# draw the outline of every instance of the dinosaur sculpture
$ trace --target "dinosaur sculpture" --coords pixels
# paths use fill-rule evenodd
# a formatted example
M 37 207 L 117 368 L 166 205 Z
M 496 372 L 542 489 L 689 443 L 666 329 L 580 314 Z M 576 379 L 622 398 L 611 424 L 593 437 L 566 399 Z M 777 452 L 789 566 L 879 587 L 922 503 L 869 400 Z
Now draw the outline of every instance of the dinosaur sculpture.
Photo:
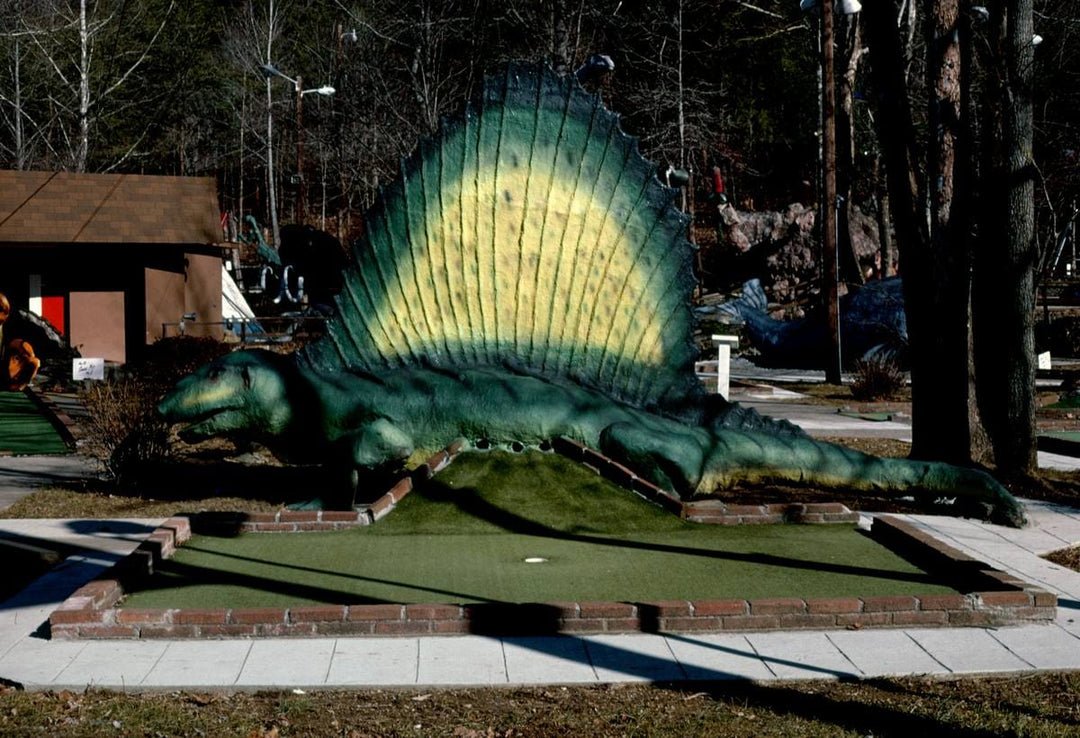
M 761 352 L 763 361 L 770 365 L 790 367 L 822 367 L 826 365 L 827 329 L 824 315 L 818 313 L 799 320 L 781 321 L 769 317 L 766 296 L 757 278 L 743 284 L 743 293 L 739 298 L 716 306 L 695 308 L 695 313 L 701 316 L 717 316 L 744 322 L 752 344 Z M 903 363 L 906 357 L 907 329 L 901 277 L 894 277 L 867 283 L 844 296 L 840 302 L 840 331 L 843 359 L 847 364 L 869 355 L 887 355 Z
M 400 462 L 417 449 L 436 449 L 459 437 L 474 446 L 514 443 L 533 446 L 563 435 L 596 448 L 683 497 L 743 480 L 777 480 L 958 498 L 1000 521 L 1019 526 L 1025 519 L 1020 504 L 984 472 L 937 463 L 878 458 L 807 438 L 788 424 L 772 422 L 704 394 L 693 370 L 691 246 L 684 237 L 687 221 L 672 205 L 673 191 L 663 186 L 613 116 L 571 76 L 559 77 L 545 67 L 510 66 L 504 74 L 487 80 L 480 102 L 443 124 L 436 139 L 423 141 L 367 217 L 325 337 L 289 357 L 249 350 L 222 357 L 182 380 L 157 408 L 167 420 L 190 423 L 182 435 L 190 440 L 224 433 L 255 438 L 286 455 L 336 464 L 356 481 L 356 470 Z

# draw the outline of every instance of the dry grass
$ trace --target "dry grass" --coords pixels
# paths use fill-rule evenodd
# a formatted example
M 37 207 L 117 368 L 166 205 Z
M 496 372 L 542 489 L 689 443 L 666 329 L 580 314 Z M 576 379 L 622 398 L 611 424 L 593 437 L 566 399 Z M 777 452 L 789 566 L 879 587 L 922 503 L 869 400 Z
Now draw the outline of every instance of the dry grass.
M 269 512 L 281 508 L 279 503 L 262 500 L 230 496 L 169 499 L 155 499 L 147 497 L 115 494 L 97 491 L 88 491 L 62 487 L 49 487 L 38 490 L 19 500 L 10 507 L 0 511 L 0 518 L 7 519 L 32 518 L 148 518 L 167 517 L 182 513 L 223 511 Z
M 92 736 L 102 735 L 237 736 L 369 736 L 444 735 L 464 738 L 549 736 L 708 735 L 743 736 L 988 736 L 992 735 L 1069 736 L 1080 730 L 1080 675 L 1045 674 L 964 680 L 895 679 L 854 682 L 804 682 L 771 685 L 727 682 L 674 685 L 506 688 L 496 689 L 323 691 L 301 694 L 287 692 L 130 694 L 96 691 L 81 693 L 31 693 L 9 690 L 0 695 L 0 734 Z

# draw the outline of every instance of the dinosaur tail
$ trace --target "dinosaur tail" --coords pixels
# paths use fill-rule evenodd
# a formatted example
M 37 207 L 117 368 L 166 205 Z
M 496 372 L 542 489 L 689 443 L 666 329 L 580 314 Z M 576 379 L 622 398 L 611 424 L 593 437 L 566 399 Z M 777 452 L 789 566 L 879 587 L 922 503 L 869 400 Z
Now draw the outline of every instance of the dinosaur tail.
M 878 493 L 893 496 L 911 495 L 954 499 L 961 508 L 974 510 L 980 517 L 987 517 L 996 522 L 1018 527 L 1025 523 L 1023 507 L 1010 493 L 988 474 L 979 470 L 937 462 L 874 457 L 852 449 L 797 436 L 785 437 L 749 431 L 713 430 L 713 448 L 706 454 L 702 477 L 697 486 L 697 493 L 706 493 L 741 482 L 762 483 L 784 482 Z

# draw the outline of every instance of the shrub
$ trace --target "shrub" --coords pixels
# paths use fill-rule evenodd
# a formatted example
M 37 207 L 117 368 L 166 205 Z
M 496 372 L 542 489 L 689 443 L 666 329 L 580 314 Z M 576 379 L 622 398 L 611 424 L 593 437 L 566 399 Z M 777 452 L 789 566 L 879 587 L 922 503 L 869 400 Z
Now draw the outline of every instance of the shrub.
M 889 400 L 897 397 L 906 384 L 906 376 L 896 361 L 889 355 L 881 353 L 867 356 L 856 361 L 854 365 L 855 378 L 852 387 L 852 394 L 855 399 L 864 401 Z
M 133 377 L 121 377 L 116 379 L 94 383 L 82 392 L 82 400 L 89 413 L 83 422 L 85 431 L 84 448 L 100 460 L 109 474 L 119 485 L 136 484 L 139 471 L 147 461 L 162 459 L 168 455 L 168 425 L 153 414 L 157 393 L 150 391 L 146 384 Z
M 160 398 L 176 381 L 211 360 L 230 351 L 229 346 L 210 338 L 176 337 L 161 340 L 150 346 L 138 357 L 123 368 L 116 378 L 90 384 L 80 395 L 89 416 L 84 420 L 85 436 L 82 447 L 100 460 L 111 477 L 122 486 L 138 485 L 140 474 L 149 463 L 169 457 L 168 424 L 156 416 L 155 407 Z

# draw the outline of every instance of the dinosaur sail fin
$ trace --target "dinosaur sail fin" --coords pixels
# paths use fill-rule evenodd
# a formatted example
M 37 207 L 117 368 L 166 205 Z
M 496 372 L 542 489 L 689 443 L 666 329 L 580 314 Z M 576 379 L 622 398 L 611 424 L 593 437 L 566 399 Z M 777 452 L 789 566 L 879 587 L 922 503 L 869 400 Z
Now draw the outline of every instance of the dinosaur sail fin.
M 691 247 L 684 237 L 688 220 L 672 207 L 673 193 L 656 179 L 654 166 L 639 154 L 636 141 L 622 132 L 617 118 L 571 76 L 559 76 L 546 67 L 514 65 L 486 81 L 481 99 L 442 124 L 435 138 L 422 141 L 366 218 L 367 228 L 358 242 L 328 335 L 305 351 L 305 360 L 321 368 L 369 370 L 424 364 L 447 367 L 512 364 L 550 376 L 571 379 L 638 406 L 654 406 L 698 391 L 692 367 L 696 352 L 691 337 Z

